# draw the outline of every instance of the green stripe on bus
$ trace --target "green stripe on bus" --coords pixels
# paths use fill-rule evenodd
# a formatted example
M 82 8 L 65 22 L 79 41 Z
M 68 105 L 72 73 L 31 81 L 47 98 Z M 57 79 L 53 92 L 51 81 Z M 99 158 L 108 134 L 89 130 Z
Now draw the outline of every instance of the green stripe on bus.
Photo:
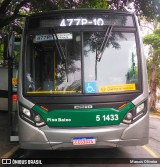
M 128 111 L 129 111 L 134 107 L 133 103 L 129 102 L 126 106 L 119 110 L 112 108 L 106 108 L 86 109 L 75 109 L 69 110 L 71 109 L 61 110 L 55 110 L 47 112 L 47 111 L 36 105 L 31 109 L 34 111 L 41 116 L 41 117 L 45 122 L 48 126 L 53 127 L 88 127 L 99 126 L 116 125 L 120 124 Z

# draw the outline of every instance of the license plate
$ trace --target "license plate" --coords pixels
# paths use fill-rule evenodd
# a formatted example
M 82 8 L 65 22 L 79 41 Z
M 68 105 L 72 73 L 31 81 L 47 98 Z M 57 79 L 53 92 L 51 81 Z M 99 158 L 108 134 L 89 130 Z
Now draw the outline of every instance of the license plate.
M 74 145 L 91 145 L 96 144 L 96 139 L 93 137 L 81 137 L 77 138 L 72 138 L 73 144 Z

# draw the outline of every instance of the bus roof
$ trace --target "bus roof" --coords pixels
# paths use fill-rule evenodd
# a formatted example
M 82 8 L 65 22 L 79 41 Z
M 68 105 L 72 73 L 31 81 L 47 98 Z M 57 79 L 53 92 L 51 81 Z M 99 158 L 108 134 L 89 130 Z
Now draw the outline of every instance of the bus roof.
M 57 14 L 65 14 L 63 13 L 68 14 L 76 13 L 78 14 L 82 12 L 89 13 L 90 15 L 93 11 L 93 14 L 98 13 L 96 14 L 101 13 L 109 13 L 118 14 L 122 14 L 133 15 L 133 13 L 126 11 L 113 10 L 97 9 L 86 8 L 82 9 L 67 9 L 55 10 L 43 12 L 32 14 L 29 16 L 27 17 L 37 17 L 46 16 L 50 16 L 54 14 L 52 13 Z

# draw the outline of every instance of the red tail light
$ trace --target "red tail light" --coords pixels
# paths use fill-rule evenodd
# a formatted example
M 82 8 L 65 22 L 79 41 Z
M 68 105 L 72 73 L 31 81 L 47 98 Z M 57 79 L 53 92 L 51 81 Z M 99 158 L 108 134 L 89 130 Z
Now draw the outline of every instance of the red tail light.
M 18 95 L 14 94 L 12 96 L 12 101 L 17 101 L 17 96 Z

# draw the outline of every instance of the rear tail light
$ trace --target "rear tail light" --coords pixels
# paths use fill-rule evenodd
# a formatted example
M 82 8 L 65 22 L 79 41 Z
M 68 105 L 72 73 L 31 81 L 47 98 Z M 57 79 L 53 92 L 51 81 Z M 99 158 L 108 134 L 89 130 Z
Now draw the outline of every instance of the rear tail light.
M 18 95 L 14 94 L 12 96 L 12 101 L 17 101 L 17 96 Z

